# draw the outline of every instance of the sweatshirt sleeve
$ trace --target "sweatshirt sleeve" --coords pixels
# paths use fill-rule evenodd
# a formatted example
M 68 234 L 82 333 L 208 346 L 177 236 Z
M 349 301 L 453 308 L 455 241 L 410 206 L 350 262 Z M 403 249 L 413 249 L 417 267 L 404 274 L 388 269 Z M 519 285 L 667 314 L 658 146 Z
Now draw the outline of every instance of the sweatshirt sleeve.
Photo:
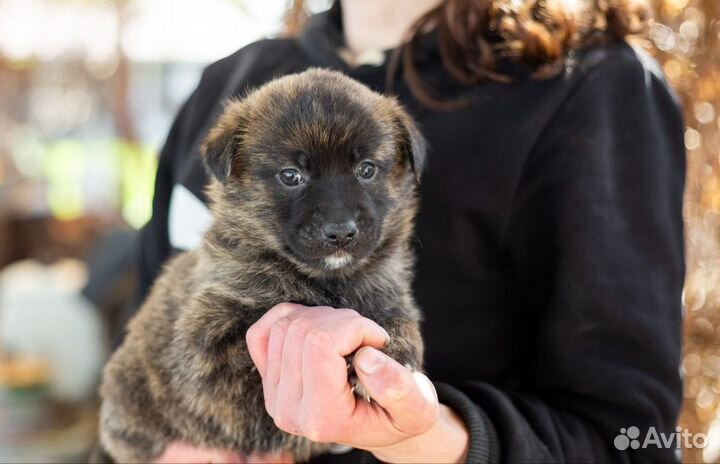
M 509 392 L 478 380 L 451 385 L 437 384 L 440 399 L 464 417 L 472 436 L 469 460 L 478 462 L 675 462 L 677 448 L 662 449 L 652 443 L 643 449 L 643 442 L 650 429 L 668 436 L 674 433 L 682 396 L 679 366 L 681 351 L 681 293 L 684 276 L 682 201 L 685 175 L 685 157 L 682 115 L 673 95 L 652 62 L 644 65 L 637 56 L 613 56 L 589 70 L 552 118 L 538 140 L 523 169 L 505 234 L 507 254 L 512 266 L 516 290 L 525 306 L 533 334 L 522 369 L 526 377 L 521 388 Z M 630 440 L 614 439 L 631 426 L 640 431 L 636 450 Z
M 206 125 L 214 116 L 222 110 L 222 103 L 232 92 L 243 88 L 245 72 L 266 48 L 260 45 L 271 43 L 264 41 L 251 44 L 224 58 L 206 67 L 195 90 L 181 108 L 172 125 L 169 134 L 161 151 L 155 185 L 152 218 L 141 231 L 138 249 L 138 268 L 139 286 L 134 307 L 138 308 L 149 292 L 163 265 L 173 252 L 168 231 L 168 218 L 173 187 L 180 182 L 201 183 L 193 186 L 202 188 L 206 181 L 203 170 L 200 178 L 182 179 L 182 172 L 186 164 L 196 162 L 193 158 L 198 152 L 196 144 L 199 136 L 210 128 Z
M 160 153 L 158 168 L 156 175 L 153 202 L 153 213 L 149 222 L 140 230 L 138 248 L 138 289 L 133 307 L 138 308 L 149 292 L 152 285 L 162 268 L 163 263 L 168 259 L 171 253 L 168 230 L 168 215 L 172 191 L 174 184 L 173 167 L 187 147 L 187 142 L 191 115 L 196 94 L 196 91 L 182 106 L 172 125 L 165 143 Z

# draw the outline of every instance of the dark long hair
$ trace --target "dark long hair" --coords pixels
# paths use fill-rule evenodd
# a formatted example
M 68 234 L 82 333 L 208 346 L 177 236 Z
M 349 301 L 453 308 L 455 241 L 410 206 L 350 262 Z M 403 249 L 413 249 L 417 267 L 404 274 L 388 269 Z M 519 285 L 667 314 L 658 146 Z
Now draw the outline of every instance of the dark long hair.
M 532 77 L 540 79 L 554 76 L 563 69 L 566 59 L 576 50 L 594 43 L 613 40 L 623 40 L 629 35 L 643 32 L 650 16 L 650 8 L 646 0 L 444 0 L 439 6 L 425 14 L 412 27 L 389 67 L 389 77 L 393 76 L 402 62 L 403 76 L 414 96 L 424 105 L 435 108 L 455 108 L 459 102 L 439 100 L 423 80 L 416 66 L 416 55 L 421 37 L 431 29 L 436 29 L 439 48 L 445 68 L 452 78 L 462 84 L 470 85 L 488 81 L 509 82 L 514 78 L 500 69 L 498 62 L 505 60 L 522 65 L 529 70 Z M 302 13 L 305 0 L 293 0 L 287 24 L 299 25 L 298 15 Z

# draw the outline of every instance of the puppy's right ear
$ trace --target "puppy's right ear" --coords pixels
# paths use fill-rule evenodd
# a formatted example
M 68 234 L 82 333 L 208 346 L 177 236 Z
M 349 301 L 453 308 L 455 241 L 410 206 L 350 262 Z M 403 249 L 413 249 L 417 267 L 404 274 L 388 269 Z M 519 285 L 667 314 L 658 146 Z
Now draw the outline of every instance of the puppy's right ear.
M 241 147 L 243 138 L 246 131 L 246 119 L 243 115 L 243 102 L 230 100 L 227 104 L 225 110 L 209 133 L 202 146 L 201 151 L 206 169 L 224 184 L 231 175 L 237 154 Z
M 424 137 L 414 121 L 404 109 L 398 109 L 397 112 L 399 147 L 402 153 L 407 157 L 411 168 L 415 174 L 416 179 L 419 184 L 421 175 L 425 168 L 428 150 L 426 141 Z

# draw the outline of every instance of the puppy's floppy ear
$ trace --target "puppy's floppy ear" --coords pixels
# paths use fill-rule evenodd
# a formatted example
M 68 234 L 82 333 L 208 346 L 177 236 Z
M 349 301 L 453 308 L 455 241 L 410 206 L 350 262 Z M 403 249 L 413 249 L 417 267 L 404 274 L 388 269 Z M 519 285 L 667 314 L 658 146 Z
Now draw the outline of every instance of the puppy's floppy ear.
M 398 140 L 400 150 L 407 158 L 419 184 L 421 175 L 425 168 L 427 155 L 427 143 L 424 137 L 413 120 L 403 109 L 399 108 L 396 112 L 397 116 Z
M 241 146 L 246 130 L 247 121 L 242 101 L 230 100 L 226 105 L 225 110 L 209 133 L 202 146 L 201 151 L 206 169 L 220 181 L 225 183 L 231 174 L 236 155 Z

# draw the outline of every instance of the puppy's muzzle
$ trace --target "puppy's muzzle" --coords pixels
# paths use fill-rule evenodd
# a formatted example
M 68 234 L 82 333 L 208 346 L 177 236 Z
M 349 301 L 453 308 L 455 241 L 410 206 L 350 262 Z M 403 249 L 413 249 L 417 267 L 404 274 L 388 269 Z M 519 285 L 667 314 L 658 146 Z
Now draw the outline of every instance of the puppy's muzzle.
M 324 224 L 321 228 L 322 240 L 328 245 L 340 248 L 343 248 L 347 246 L 354 240 L 358 233 L 358 227 L 354 220 L 349 220 L 341 223 L 330 223 Z

